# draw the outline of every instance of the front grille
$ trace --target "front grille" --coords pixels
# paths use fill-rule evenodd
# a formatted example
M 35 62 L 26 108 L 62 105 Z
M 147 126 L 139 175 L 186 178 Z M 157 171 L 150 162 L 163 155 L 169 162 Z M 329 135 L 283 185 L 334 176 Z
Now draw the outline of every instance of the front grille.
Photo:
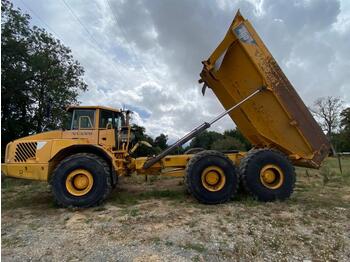
M 36 154 L 37 142 L 23 142 L 17 144 L 15 154 L 15 159 L 14 157 L 15 162 L 25 162 L 29 159 L 31 158 L 35 158 Z

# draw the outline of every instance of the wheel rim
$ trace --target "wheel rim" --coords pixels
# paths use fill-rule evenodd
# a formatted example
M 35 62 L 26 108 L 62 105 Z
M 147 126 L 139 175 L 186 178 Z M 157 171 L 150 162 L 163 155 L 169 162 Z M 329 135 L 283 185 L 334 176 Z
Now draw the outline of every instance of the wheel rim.
M 226 178 L 222 169 L 218 167 L 214 166 L 210 166 L 203 170 L 201 177 L 202 185 L 209 191 L 216 192 L 221 190 L 224 186 L 226 182 Z
M 270 164 L 263 167 L 260 172 L 260 179 L 262 184 L 266 187 L 270 189 L 277 189 L 281 187 L 284 181 L 284 174 L 282 170 L 277 166 L 272 164 Z
M 68 174 L 67 178 L 66 179 L 66 188 L 69 193 L 75 196 L 82 196 L 88 193 L 92 189 L 93 183 L 93 178 L 92 174 L 88 171 L 84 169 L 77 169 Z

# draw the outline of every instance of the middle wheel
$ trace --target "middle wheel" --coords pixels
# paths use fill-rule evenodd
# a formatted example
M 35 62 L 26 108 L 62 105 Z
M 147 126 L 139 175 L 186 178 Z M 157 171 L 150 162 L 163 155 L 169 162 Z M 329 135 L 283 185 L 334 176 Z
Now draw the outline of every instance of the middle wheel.
M 189 192 L 199 201 L 206 204 L 216 204 L 225 202 L 233 198 L 237 192 L 239 182 L 235 167 L 230 159 L 221 152 L 209 150 L 207 151 L 202 151 L 191 158 L 186 167 L 185 174 L 185 183 Z

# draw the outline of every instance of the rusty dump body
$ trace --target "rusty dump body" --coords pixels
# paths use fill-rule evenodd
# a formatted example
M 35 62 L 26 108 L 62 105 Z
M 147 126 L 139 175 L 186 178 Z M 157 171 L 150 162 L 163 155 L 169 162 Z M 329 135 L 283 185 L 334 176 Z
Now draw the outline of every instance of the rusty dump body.
M 201 73 L 201 81 L 211 88 L 222 104 L 227 109 L 261 87 L 266 87 L 266 90 L 260 93 L 245 103 L 238 109 L 231 112 L 230 116 L 244 136 L 256 147 L 266 147 L 275 148 L 287 154 L 295 165 L 318 168 L 323 160 L 329 153 L 330 145 L 326 137 L 289 81 L 248 20 L 244 19 L 238 11 L 225 37 L 209 58 L 203 62 L 204 67 Z

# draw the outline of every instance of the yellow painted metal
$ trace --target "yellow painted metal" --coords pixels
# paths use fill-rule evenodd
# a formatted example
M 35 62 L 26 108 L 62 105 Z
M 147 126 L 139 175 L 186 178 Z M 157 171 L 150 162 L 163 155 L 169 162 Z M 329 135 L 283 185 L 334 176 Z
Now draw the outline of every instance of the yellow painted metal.
M 49 171 L 48 163 L 4 163 L 6 164 L 1 164 L 1 172 L 3 172 L 5 176 L 8 176 L 18 178 L 33 180 L 36 180 L 47 181 L 48 175 L 48 169 Z
M 87 194 L 92 189 L 94 181 L 93 178 L 92 174 L 88 171 L 84 169 L 77 169 L 68 174 L 68 175 L 65 183 L 67 191 L 71 194 L 75 196 L 82 196 Z
M 232 111 L 229 115 L 246 138 L 256 147 L 274 147 L 288 155 L 294 164 L 302 166 L 318 167 L 329 152 L 330 145 L 322 131 L 296 92 L 250 23 L 238 12 L 224 38 L 208 59 L 203 62 L 204 67 L 201 73 L 201 80 L 210 87 L 226 109 L 231 107 L 264 85 L 267 89 L 241 105 L 239 109 Z
M 98 131 L 99 133 L 98 137 L 99 139 L 98 144 L 104 147 L 109 151 L 112 151 L 112 148 L 115 147 L 116 143 L 115 138 L 115 130 L 113 129 L 102 129 Z
M 141 173 L 145 173 L 154 171 L 155 170 L 160 170 L 166 168 L 185 168 L 188 162 L 191 158 L 194 155 L 188 154 L 184 155 L 172 155 L 164 157 L 162 160 L 155 164 L 150 168 L 146 170 L 143 170 L 143 166 L 145 162 L 149 158 L 145 157 L 140 157 L 132 160 L 132 162 L 129 167 Z M 245 152 L 237 152 L 239 153 L 234 153 L 226 154 L 226 155 L 233 163 L 238 164 L 239 164 L 240 159 L 245 155 Z
M 280 188 L 283 184 L 285 179 L 284 172 L 276 165 L 272 164 L 268 164 L 261 169 L 260 174 L 260 180 L 262 184 L 266 187 L 270 189 L 276 189 Z
M 209 191 L 214 192 L 220 191 L 225 185 L 226 183 L 226 177 L 222 169 L 216 166 L 209 166 L 202 171 L 201 178 L 202 185 Z
M 7 165 L 3 163 L 1 165 L 1 173 L 6 176 L 7 176 L 8 172 L 7 169 Z
M 165 176 L 179 177 L 183 177 L 185 173 L 185 169 L 183 168 L 179 168 L 175 169 L 171 169 L 167 170 L 167 169 L 162 170 L 162 173 L 161 171 L 160 175 Z

